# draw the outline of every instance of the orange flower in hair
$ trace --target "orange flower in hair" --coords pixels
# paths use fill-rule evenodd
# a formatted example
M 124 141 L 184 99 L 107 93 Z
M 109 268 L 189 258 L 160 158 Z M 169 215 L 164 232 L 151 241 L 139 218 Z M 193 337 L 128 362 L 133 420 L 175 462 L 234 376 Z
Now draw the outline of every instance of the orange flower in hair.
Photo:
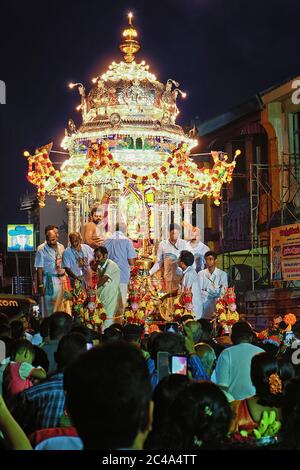
M 282 385 L 282 381 L 277 373 L 274 373 L 270 375 L 268 380 L 269 384 L 270 393 L 275 395 L 281 393 L 282 393 L 283 389 Z
M 290 326 L 294 325 L 296 323 L 297 319 L 295 315 L 291 313 L 289 313 L 285 315 L 283 319 L 286 324 Z

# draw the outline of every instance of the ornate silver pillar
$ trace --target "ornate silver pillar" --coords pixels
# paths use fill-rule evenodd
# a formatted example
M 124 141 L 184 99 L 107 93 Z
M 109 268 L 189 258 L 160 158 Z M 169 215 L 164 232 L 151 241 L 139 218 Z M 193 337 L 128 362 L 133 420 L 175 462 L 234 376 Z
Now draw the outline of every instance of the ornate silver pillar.
M 190 228 L 191 224 L 192 226 L 192 203 L 190 200 L 186 200 L 183 202 L 184 214 L 184 223 L 185 221 L 184 228 L 184 239 L 188 239 L 189 238 Z
M 69 200 L 66 205 L 68 210 L 68 237 L 70 233 L 74 232 L 75 226 L 75 221 L 74 204 L 72 200 Z
M 160 212 L 159 207 L 160 203 L 158 199 L 156 199 L 153 208 L 154 227 L 154 233 L 153 231 L 154 237 L 154 242 L 158 240 L 160 241 Z
M 74 231 L 80 233 L 81 225 L 80 208 L 81 204 L 79 199 L 76 199 L 74 202 Z
M 161 238 L 162 240 L 166 240 L 168 237 L 168 229 L 170 217 L 170 205 L 165 202 L 164 201 L 161 205 L 161 233 Z

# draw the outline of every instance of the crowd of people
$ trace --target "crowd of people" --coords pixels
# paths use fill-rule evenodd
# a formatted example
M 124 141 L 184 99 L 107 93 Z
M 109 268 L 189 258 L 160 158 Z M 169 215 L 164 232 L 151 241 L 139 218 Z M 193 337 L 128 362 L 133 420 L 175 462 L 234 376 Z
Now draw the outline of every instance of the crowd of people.
M 300 322 L 291 314 L 273 317 L 271 325 L 257 333 L 245 318 L 233 324 L 232 329 L 220 338 L 211 318 L 217 300 L 227 286 L 226 274 L 216 267 L 217 255 L 199 240 L 199 231 L 195 230 L 189 243 L 179 238 L 179 227 L 170 225 L 169 238 L 160 243 L 156 261 L 148 276 L 155 276 L 158 270 L 163 269 L 165 292 L 172 292 L 179 287 L 193 290 L 193 313 L 180 316 L 177 322 L 159 322 L 150 329 L 147 324 L 126 323 L 123 316 L 131 270 L 135 263 L 136 254 L 132 242 L 126 235 L 126 228 L 121 223 L 109 237 L 97 229 L 103 218 L 93 209 L 91 218 L 84 230 L 84 244 L 79 233 L 69 234 L 70 246 L 66 249 L 58 242 L 59 234 L 56 226 L 48 226 L 45 231 L 46 241 L 38 247 L 35 261 L 37 289 L 41 303 L 41 313 L 20 314 L 18 318 L 9 318 L 0 312 L 0 344 L 5 345 L 5 356 L 0 359 L 0 447 L 4 449 L 66 450 L 115 449 L 123 450 L 246 449 L 300 449 L 300 436 L 298 429 L 300 402 L 300 373 L 298 351 L 300 340 Z M 84 289 L 95 289 L 106 312 L 106 319 L 101 329 L 83 323 L 81 318 L 68 310 L 65 292 L 79 285 Z
M 298 429 L 300 402 L 300 372 L 298 362 L 292 359 L 296 351 L 294 342 L 287 345 L 283 338 L 282 344 L 269 343 L 265 333 L 261 339 L 246 320 L 233 324 L 231 335 L 226 342 L 219 342 L 213 335 L 212 323 L 205 319 L 196 320 L 190 316 L 183 317 L 177 332 L 169 332 L 166 324 L 149 334 L 141 325 L 114 323 L 101 333 L 77 323 L 67 312 L 56 312 L 43 320 L 24 316 L 11 322 L 4 314 L 0 314 L 0 340 L 6 344 L 6 356 L 0 365 L 0 444 L 3 449 L 69 450 L 94 449 L 178 450 L 189 449 L 300 449 L 300 437 Z M 300 342 L 300 321 L 296 321 L 292 329 L 295 340 Z M 173 371 L 174 359 L 179 359 L 186 367 Z M 269 330 L 281 332 L 275 317 Z

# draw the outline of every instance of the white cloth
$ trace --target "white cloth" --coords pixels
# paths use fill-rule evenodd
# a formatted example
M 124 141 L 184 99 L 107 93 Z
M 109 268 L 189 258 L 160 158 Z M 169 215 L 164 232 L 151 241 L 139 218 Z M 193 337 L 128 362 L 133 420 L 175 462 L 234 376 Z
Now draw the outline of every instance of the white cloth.
M 228 278 L 227 273 L 223 271 L 216 267 L 211 274 L 208 269 L 202 270 L 198 274 L 200 281 L 201 295 L 203 307 L 203 318 L 210 318 L 215 311 L 215 304 L 217 299 L 224 295 L 225 291 L 228 286 Z
M 193 267 L 189 266 L 183 273 L 183 277 L 181 281 L 182 288 L 186 287 L 186 288 L 190 289 L 191 288 L 193 296 L 192 300 L 194 313 L 197 320 L 201 318 L 202 314 L 202 308 L 201 289 L 199 276 Z
M 63 298 L 66 287 L 66 276 L 62 276 L 58 277 L 58 274 L 65 272 L 61 268 L 64 249 L 63 245 L 57 242 L 57 251 L 47 244 L 36 253 L 35 262 L 35 268 L 43 268 L 43 281 L 46 289 L 44 298 L 41 298 L 41 312 L 43 317 L 49 316 L 56 311 L 63 311 Z M 53 291 L 52 294 L 50 289 L 48 293 L 47 285 L 51 279 L 53 286 Z
M 32 344 L 38 346 L 39 346 L 43 343 L 44 339 L 43 338 L 40 334 L 41 333 L 35 333 L 32 337 Z
M 36 250 L 37 251 L 39 251 L 45 247 L 47 243 L 46 239 L 45 241 L 38 246 Z M 58 242 L 57 243 L 58 245 L 60 250 L 63 251 L 64 249 L 64 245 Z
M 78 437 L 74 436 L 55 436 L 44 440 L 37 445 L 34 450 L 38 451 L 41 450 L 67 450 L 72 451 L 83 450 L 83 444 L 82 440 Z
M 71 246 L 64 250 L 62 257 L 62 268 L 68 268 L 77 276 L 84 276 L 85 283 L 86 287 L 91 285 L 92 272 L 90 266 L 91 261 L 94 259 L 94 251 L 88 244 L 82 244 L 79 252 L 72 247 Z M 81 262 L 83 265 L 82 267 Z
M 199 241 L 197 245 L 192 245 L 193 244 L 189 241 L 187 250 L 194 254 L 195 260 L 194 266 L 197 273 L 199 271 L 204 269 L 205 267 L 205 260 L 204 256 L 206 252 L 210 250 L 208 246 L 206 245 L 201 241 Z
M 126 305 L 127 300 L 128 284 L 126 283 L 120 283 L 120 292 L 122 301 L 122 305 L 123 311 L 124 312 Z
M 108 257 L 117 264 L 120 269 L 120 282 L 128 284 L 130 277 L 130 268 L 129 259 L 135 259 L 137 256 L 135 249 L 134 249 L 132 241 L 128 238 L 120 231 L 116 231 L 102 244 L 108 249 Z
M 178 239 L 174 245 L 168 240 L 164 240 L 159 243 L 157 254 L 157 259 L 155 263 L 151 269 L 150 268 L 149 274 L 151 275 L 155 274 L 158 270 L 162 268 L 163 264 L 165 258 L 169 257 L 178 260 L 181 250 L 188 250 L 188 242 L 182 239 Z
M 216 367 L 212 375 L 211 380 L 215 383 L 226 388 L 226 391 L 236 400 L 242 400 L 252 396 L 256 393 L 254 386 L 252 385 L 250 373 L 252 357 L 259 353 L 264 352 L 264 350 L 249 343 L 242 343 L 226 348 L 220 355 L 217 361 Z
M 25 380 L 30 376 L 31 372 L 34 368 L 34 366 L 31 366 L 33 365 L 25 362 L 22 362 L 19 369 L 19 375 L 22 380 Z

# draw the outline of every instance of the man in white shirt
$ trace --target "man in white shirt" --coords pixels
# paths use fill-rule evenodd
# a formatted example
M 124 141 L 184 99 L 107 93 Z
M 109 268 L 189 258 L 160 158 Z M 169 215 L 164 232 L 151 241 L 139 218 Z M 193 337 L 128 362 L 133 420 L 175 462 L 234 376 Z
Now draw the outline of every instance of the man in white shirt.
M 198 273 L 200 280 L 202 301 L 203 307 L 203 318 L 207 318 L 210 319 L 212 315 L 215 311 L 215 305 L 217 299 L 224 295 L 225 291 L 228 286 L 228 278 L 227 273 L 217 268 L 217 254 L 212 251 L 208 251 L 205 255 L 205 262 L 207 267 L 203 270 Z
M 80 233 L 73 232 L 69 235 L 70 247 L 64 250 L 62 257 L 62 265 L 65 269 L 70 279 L 73 286 L 74 286 L 76 280 L 79 280 L 84 288 L 91 286 L 92 272 L 90 265 L 91 261 L 94 260 L 94 252 L 92 248 L 88 245 L 81 243 L 82 239 Z
M 47 225 L 45 228 L 45 238 L 47 237 L 47 233 L 51 230 L 53 230 L 56 235 L 57 239 L 57 244 L 62 246 L 63 248 L 63 245 L 59 243 L 59 231 L 58 226 L 54 225 Z M 38 246 L 36 251 L 38 251 L 44 248 L 47 244 L 46 238 L 45 241 Z
M 150 277 L 162 268 L 163 270 L 164 287 L 167 293 L 177 291 L 181 277 L 178 271 L 178 260 L 181 250 L 188 250 L 187 242 L 179 237 L 180 226 L 176 224 L 170 224 L 169 231 L 169 238 L 160 242 L 158 247 L 156 264 L 149 270 Z
M 199 228 L 197 227 L 192 227 L 190 236 L 190 240 L 188 243 L 188 250 L 194 255 L 195 259 L 195 269 L 197 273 L 205 268 L 205 256 L 206 252 L 210 251 L 209 247 L 202 242 L 201 239 L 201 233 Z
M 201 295 L 200 280 L 193 266 L 194 262 L 194 256 L 190 251 L 183 250 L 180 254 L 178 262 L 179 267 L 183 270 L 183 276 L 181 282 L 182 289 L 184 290 L 184 288 L 191 289 L 193 297 L 192 296 L 193 309 L 195 316 L 196 320 L 200 319 L 202 312 Z
M 128 285 L 130 278 L 130 267 L 134 266 L 136 257 L 137 257 L 132 241 L 126 236 L 127 228 L 125 224 L 121 223 L 116 225 L 116 231 L 108 238 L 107 238 L 103 244 L 108 250 L 108 257 L 117 264 L 120 270 L 120 289 L 122 300 L 123 307 L 123 311 L 125 310 L 127 297 Z
M 66 284 L 66 276 L 65 271 L 62 267 L 62 257 L 64 249 L 63 245 L 57 243 L 57 236 L 53 229 L 47 232 L 46 238 L 47 244 L 37 252 L 35 259 L 35 268 L 37 269 L 38 291 L 41 302 L 41 312 L 43 317 L 48 316 L 57 311 L 63 311 L 63 303 L 64 293 L 67 287 Z
M 251 344 L 254 334 L 250 326 L 247 322 L 239 321 L 233 325 L 232 329 L 231 338 L 234 345 L 225 349 L 220 355 L 217 361 L 216 367 L 212 375 L 211 380 L 220 386 L 220 388 L 231 395 L 234 400 L 242 400 L 253 396 L 256 392 L 251 380 L 251 361 L 254 355 L 263 352 L 263 349 Z

